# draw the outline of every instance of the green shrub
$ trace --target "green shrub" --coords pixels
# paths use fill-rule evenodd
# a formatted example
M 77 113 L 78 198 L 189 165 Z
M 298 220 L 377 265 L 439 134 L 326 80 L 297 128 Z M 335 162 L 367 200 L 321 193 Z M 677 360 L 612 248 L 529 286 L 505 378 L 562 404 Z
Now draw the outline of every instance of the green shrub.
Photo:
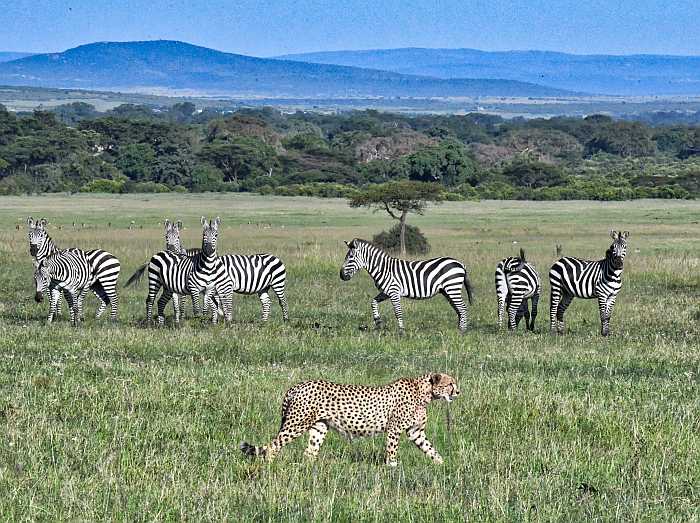
M 430 250 L 430 246 L 428 241 L 418 227 L 406 224 L 405 236 L 406 250 L 408 254 L 427 254 Z M 383 231 L 373 237 L 373 243 L 377 246 L 389 252 L 396 253 L 400 251 L 400 224 L 396 223 L 389 231 Z
M 128 187 L 129 192 L 138 193 L 164 193 L 172 191 L 168 186 L 157 182 L 148 181 L 146 182 L 142 182 L 131 184 Z
M 101 193 L 114 193 L 114 194 L 123 192 L 125 184 L 124 180 L 95 179 L 85 184 L 80 188 L 80 192 Z

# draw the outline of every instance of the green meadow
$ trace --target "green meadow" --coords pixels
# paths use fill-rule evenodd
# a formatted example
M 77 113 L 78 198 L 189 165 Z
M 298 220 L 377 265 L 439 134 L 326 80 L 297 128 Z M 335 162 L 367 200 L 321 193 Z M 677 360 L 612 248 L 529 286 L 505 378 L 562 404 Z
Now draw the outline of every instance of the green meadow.
M 469 332 L 459 335 L 453 310 L 444 298 L 404 303 L 406 334 L 399 337 L 390 304 L 381 304 L 386 326 L 378 331 L 371 327 L 370 301 L 376 290 L 365 272 L 344 283 L 337 276 L 346 251 L 343 239 L 366 238 L 393 225 L 386 214 L 348 208 L 345 201 L 219 194 L 173 195 L 2 197 L 0 209 L 0 520 L 117 520 L 394 521 L 589 521 L 593 520 L 700 521 L 700 202 L 644 200 L 629 202 L 449 202 L 409 218 L 432 242 L 431 256 L 449 255 L 466 262 L 476 292 Z M 446 460 L 437 467 L 403 437 L 396 470 L 383 466 L 383 437 L 350 440 L 330 433 L 315 463 L 303 458 L 306 437 L 289 444 L 272 464 L 244 459 L 237 447 L 242 440 L 262 445 L 277 433 L 283 392 L 301 380 L 320 378 L 355 384 L 378 384 L 431 371 L 445 371 L 456 378 L 463 392 L 454 403 L 434 402 L 429 408 L 428 436 Z M 147 328 L 144 321 L 147 284 L 124 290 L 122 283 L 164 245 L 162 220 L 183 220 L 185 246 L 200 246 L 199 216 L 222 217 L 218 252 L 273 252 L 287 264 L 290 321 L 283 324 L 276 300 L 268 324 L 261 324 L 257 296 L 235 296 L 233 324 L 213 326 L 192 316 L 189 300 L 183 327 Z M 48 232 L 60 247 L 104 248 L 121 259 L 120 318 L 116 326 L 92 316 L 98 300 L 86 299 L 87 320 L 77 328 L 70 327 L 65 303 L 60 321 L 47 326 L 48 303 L 36 304 L 25 222 L 29 215 L 49 219 Z M 607 339 L 599 336 L 599 318 L 594 300 L 575 300 L 566 315 L 567 334 L 550 336 L 548 270 L 559 244 L 564 254 L 599 260 L 610 244 L 609 229 L 631 231 L 623 281 Z M 494 264 L 522 247 L 541 273 L 544 288 L 535 333 L 497 330 Z

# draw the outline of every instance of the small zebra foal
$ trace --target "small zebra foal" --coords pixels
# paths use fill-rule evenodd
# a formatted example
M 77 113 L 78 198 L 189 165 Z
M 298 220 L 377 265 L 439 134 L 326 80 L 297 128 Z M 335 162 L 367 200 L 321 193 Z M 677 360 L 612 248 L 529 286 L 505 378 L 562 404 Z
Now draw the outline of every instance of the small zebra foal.
M 526 260 L 524 250 L 520 248 L 520 257 L 508 257 L 502 260 L 496 265 L 495 280 L 498 309 L 498 328 L 502 327 L 506 307 L 508 311 L 508 328 L 512 330 L 516 329 L 521 319 L 525 317 L 527 330 L 533 331 L 537 312 L 538 303 L 541 291 L 541 284 L 539 275 L 534 266 Z M 528 307 L 528 298 L 532 304 L 532 315 Z
M 379 303 L 389 299 L 392 303 L 400 332 L 404 330 L 403 316 L 401 306 L 401 297 L 413 299 L 428 299 L 439 293 L 445 297 L 458 315 L 458 327 L 461 332 L 466 332 L 468 321 L 468 312 L 461 293 L 462 285 L 466 288 L 469 304 L 472 305 L 472 288 L 465 266 L 457 260 L 445 257 L 416 261 L 411 261 L 394 258 L 369 242 L 359 239 L 353 239 L 350 243 L 346 243 L 348 251 L 340 271 L 340 278 L 347 282 L 359 269 L 366 269 L 374 281 L 375 285 L 380 292 L 371 302 L 372 314 L 376 326 L 380 326 Z
M 610 331 L 609 324 L 616 299 L 622 285 L 622 276 L 627 248 L 628 231 L 622 232 L 611 231 L 610 235 L 613 241 L 607 251 L 604 259 L 596 261 L 584 260 L 572 257 L 563 257 L 553 264 L 549 273 L 549 277 L 551 289 L 550 310 L 550 330 L 554 333 L 562 333 L 564 329 L 564 314 L 574 297 L 586 299 L 597 298 L 601 324 L 601 336 L 608 336 Z

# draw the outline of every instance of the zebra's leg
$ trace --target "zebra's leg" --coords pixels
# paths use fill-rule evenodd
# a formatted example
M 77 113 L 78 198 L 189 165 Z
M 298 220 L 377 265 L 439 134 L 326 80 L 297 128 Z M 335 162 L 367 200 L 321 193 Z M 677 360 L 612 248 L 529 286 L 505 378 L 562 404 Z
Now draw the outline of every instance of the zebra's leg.
M 288 321 L 289 319 L 287 298 L 286 297 L 286 280 L 272 286 L 272 288 L 278 298 L 279 304 L 282 310 L 283 318 L 284 321 Z
M 552 285 L 550 293 L 550 332 L 554 334 L 558 333 L 558 326 L 557 315 L 558 307 L 562 297 L 561 293 L 561 289 Z
M 60 302 L 61 294 L 60 290 L 56 289 L 50 289 L 49 292 L 50 300 L 50 304 L 49 313 L 47 321 L 48 323 L 52 323 L 57 311 L 58 303 Z M 68 296 L 66 294 L 66 300 L 68 300 Z
M 78 296 L 81 291 L 78 291 L 77 295 L 72 292 L 66 292 L 65 296 L 69 306 L 70 316 L 70 320 L 73 327 L 76 327 L 78 323 L 78 317 L 79 319 L 77 300 L 78 302 Z
M 519 322 L 518 314 L 520 309 L 523 302 L 523 297 L 514 295 L 512 293 L 509 295 L 508 306 L 508 327 L 511 331 L 516 329 Z
M 383 302 L 390 297 L 382 292 L 380 293 L 372 300 L 371 305 L 372 314 L 376 329 L 382 327 L 382 320 L 379 313 L 379 303 Z
M 530 320 L 530 322 L 527 327 L 530 331 L 534 331 L 535 319 L 537 315 L 537 311 L 539 298 L 539 293 L 535 293 L 532 298 L 532 310 Z
M 268 320 L 270 314 L 271 304 L 271 300 L 269 295 L 266 291 L 262 291 L 258 293 L 258 294 L 262 307 L 262 321 L 265 322 Z
M 565 328 L 564 313 L 571 303 L 573 299 L 573 296 L 569 294 L 564 294 L 559 304 L 556 315 L 557 325 L 557 330 L 559 333 L 563 333 Z
M 506 303 L 506 295 L 501 294 L 497 287 L 497 300 L 498 320 L 497 325 L 500 330 L 503 326 L 503 321 L 505 313 Z
M 616 296 L 598 296 L 598 304 L 600 313 L 601 321 L 601 336 L 608 336 L 610 333 L 609 324 L 613 308 L 615 302 Z
M 153 314 L 153 305 L 158 292 L 161 287 L 160 283 L 156 282 L 149 282 L 149 289 L 148 294 L 146 300 L 146 320 L 148 325 L 152 325 L 154 323 Z
M 530 312 L 528 306 L 528 299 L 524 299 L 521 304 L 516 315 L 515 320 L 515 324 L 516 330 L 519 325 L 519 323 L 524 316 L 525 321 L 526 329 L 529 322 L 530 316 Z
M 398 325 L 400 334 L 403 334 L 404 330 L 405 330 L 404 325 L 402 313 L 401 302 L 401 298 L 399 294 L 394 294 L 389 297 L 390 301 L 391 300 L 394 310 Z
M 180 316 L 183 308 L 180 299 L 180 295 L 174 292 L 172 295 L 174 314 L 174 321 L 176 326 L 179 326 L 180 322 Z
M 313 458 L 317 457 L 320 448 L 328 431 L 328 427 L 326 423 L 318 421 L 308 430 L 309 436 L 309 440 L 308 445 L 305 451 L 305 455 L 308 457 Z
M 194 317 L 199 317 L 201 314 L 201 312 L 199 304 L 200 290 L 198 286 L 191 281 L 188 285 L 188 289 L 190 293 L 193 309 L 193 313 Z
M 461 292 L 461 285 L 458 287 L 443 290 L 442 293 L 448 301 L 457 314 L 458 316 L 458 327 L 461 333 L 466 332 L 468 321 L 467 307 L 464 301 Z
M 158 326 L 163 326 L 165 323 L 165 309 L 168 303 L 173 296 L 172 291 L 164 287 L 161 295 L 158 301 L 157 322 Z

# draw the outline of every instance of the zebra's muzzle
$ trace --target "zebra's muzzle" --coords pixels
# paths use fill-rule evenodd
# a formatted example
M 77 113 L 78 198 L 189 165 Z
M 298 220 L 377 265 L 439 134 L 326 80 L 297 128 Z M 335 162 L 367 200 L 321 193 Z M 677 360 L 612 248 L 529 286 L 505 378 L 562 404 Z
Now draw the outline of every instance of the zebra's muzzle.
M 203 253 L 208 256 L 211 256 L 214 252 L 214 247 L 208 244 L 205 244 L 202 249 Z
M 35 300 L 37 303 L 41 303 L 43 300 L 43 293 L 39 292 L 36 292 L 35 295 Z
M 38 248 L 37 246 L 32 244 L 31 246 L 30 244 L 30 255 L 34 257 L 38 254 Z
M 613 257 L 612 264 L 615 269 L 619 269 L 623 267 L 623 258 L 621 257 Z
M 351 276 L 348 274 L 347 274 L 345 270 L 341 268 L 340 273 L 340 278 L 342 281 L 346 281 L 350 280 Z

